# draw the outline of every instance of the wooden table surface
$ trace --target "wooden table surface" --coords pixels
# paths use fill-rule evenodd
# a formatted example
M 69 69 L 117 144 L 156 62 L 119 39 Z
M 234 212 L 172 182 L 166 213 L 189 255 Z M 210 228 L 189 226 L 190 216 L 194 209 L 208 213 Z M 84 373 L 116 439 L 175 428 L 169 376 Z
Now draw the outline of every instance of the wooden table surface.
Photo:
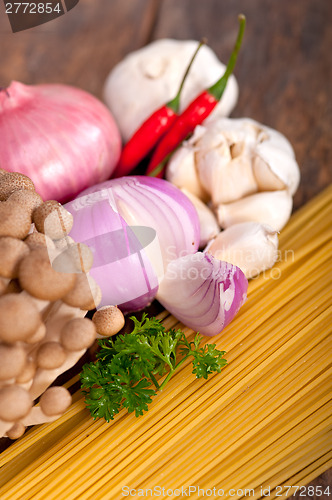
M 332 47 L 332 2 L 327 0 L 193 0 L 80 0 L 77 6 L 63 16 L 38 27 L 12 34 L 3 2 L 0 2 L 0 87 L 6 87 L 13 79 L 28 84 L 48 82 L 59 82 L 78 86 L 101 98 L 104 81 L 111 68 L 129 52 L 159 38 L 199 39 L 206 35 L 210 45 L 222 61 L 227 60 L 237 32 L 237 14 L 243 12 L 247 18 L 247 27 L 243 46 L 235 72 L 240 88 L 239 103 L 231 116 L 238 117 L 248 116 L 276 129 L 285 134 L 293 145 L 302 174 L 301 183 L 294 200 L 294 210 L 302 205 L 332 182 L 332 102 L 331 97 L 332 75 L 331 55 Z M 329 470 L 312 484 L 326 486 L 332 483 L 332 474 Z

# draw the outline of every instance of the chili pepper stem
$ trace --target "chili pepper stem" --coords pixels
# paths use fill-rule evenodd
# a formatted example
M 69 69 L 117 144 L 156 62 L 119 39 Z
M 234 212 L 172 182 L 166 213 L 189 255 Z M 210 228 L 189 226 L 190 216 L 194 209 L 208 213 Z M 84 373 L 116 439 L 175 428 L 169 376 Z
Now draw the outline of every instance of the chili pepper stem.
M 180 105 L 180 98 L 182 91 L 183 87 L 189 72 L 198 52 L 202 46 L 203 45 L 207 43 L 207 39 L 203 38 L 199 43 L 199 44 L 192 57 L 183 76 L 180 86 L 176 95 L 173 99 L 166 104 L 167 107 L 171 109 L 176 113 L 178 114 Z
M 206 90 L 218 101 L 220 100 L 226 86 L 229 77 L 232 73 L 234 69 L 237 59 L 239 51 L 241 47 L 246 23 L 246 17 L 242 13 L 238 17 L 239 25 L 239 29 L 235 45 L 228 62 L 223 76 L 213 85 Z

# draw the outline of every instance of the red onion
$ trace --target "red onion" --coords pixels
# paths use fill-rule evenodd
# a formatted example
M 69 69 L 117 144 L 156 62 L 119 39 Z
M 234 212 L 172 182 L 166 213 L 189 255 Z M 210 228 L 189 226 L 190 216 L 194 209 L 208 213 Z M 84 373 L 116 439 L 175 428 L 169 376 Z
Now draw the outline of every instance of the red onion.
M 125 312 L 141 309 L 148 305 L 156 295 L 159 283 L 169 262 L 181 256 L 196 252 L 199 244 L 199 223 L 197 213 L 193 205 L 183 193 L 171 184 L 164 180 L 142 176 L 118 178 L 100 184 L 85 191 L 75 200 L 65 206 L 74 215 L 74 225 L 70 234 L 75 240 L 88 244 L 94 254 L 94 264 L 90 272 L 101 288 L 103 296 L 101 305 L 116 304 Z
M 178 259 L 169 264 L 165 275 L 161 283 L 156 297 L 161 304 L 178 319 L 192 329 L 204 335 L 211 336 L 218 334 L 234 317 L 246 299 L 248 282 L 242 271 L 237 267 L 229 263 L 220 261 L 206 253 L 197 252 L 193 255 L 188 255 Z
M 109 178 L 119 159 L 121 148 L 121 141 L 117 125 L 107 108 L 93 96 L 82 90 L 64 85 L 48 84 L 28 86 L 13 81 L 8 88 L 0 90 L 0 133 L 1 137 L 0 156 L 0 166 L 8 171 L 17 171 L 31 177 L 39 194 L 45 199 L 55 199 L 61 202 L 71 199 L 85 188 Z

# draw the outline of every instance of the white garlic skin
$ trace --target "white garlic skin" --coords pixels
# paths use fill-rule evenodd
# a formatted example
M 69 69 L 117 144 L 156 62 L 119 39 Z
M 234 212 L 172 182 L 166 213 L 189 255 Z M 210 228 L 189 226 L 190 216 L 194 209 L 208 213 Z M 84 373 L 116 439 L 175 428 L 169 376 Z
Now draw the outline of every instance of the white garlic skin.
M 129 54 L 111 70 L 104 85 L 104 99 L 114 116 L 119 127 L 124 141 L 126 142 L 143 122 L 147 118 L 156 110 L 175 97 L 187 66 L 198 46 L 198 42 L 193 40 L 182 41 L 170 39 L 162 39 L 153 42 L 142 48 Z M 196 57 L 186 80 L 181 97 L 180 111 L 184 110 L 193 99 L 203 90 L 214 84 L 223 74 L 226 66 L 220 62 L 212 49 L 206 46 L 202 46 Z M 221 101 L 216 107 L 211 115 L 213 117 L 229 115 L 238 100 L 238 87 L 235 77 L 231 74 Z
M 200 224 L 200 241 L 199 248 L 203 248 L 206 244 L 218 234 L 220 230 L 217 220 L 214 214 L 210 208 L 198 198 L 191 193 L 185 189 L 180 189 L 190 200 L 193 204 L 197 212 Z
M 272 267 L 278 258 L 278 240 L 277 231 L 273 230 L 270 226 L 253 222 L 245 222 L 243 223 L 235 224 L 221 232 L 214 240 L 209 243 L 205 250 L 221 261 L 226 261 L 239 267 L 248 279 L 256 276 L 260 273 Z
M 284 189 L 277 191 L 270 191 L 257 193 L 227 204 L 220 204 L 216 209 L 218 221 L 222 228 L 227 228 L 235 224 L 252 221 L 271 226 L 276 231 L 280 231 L 288 221 L 291 214 L 293 201 L 290 193 Z

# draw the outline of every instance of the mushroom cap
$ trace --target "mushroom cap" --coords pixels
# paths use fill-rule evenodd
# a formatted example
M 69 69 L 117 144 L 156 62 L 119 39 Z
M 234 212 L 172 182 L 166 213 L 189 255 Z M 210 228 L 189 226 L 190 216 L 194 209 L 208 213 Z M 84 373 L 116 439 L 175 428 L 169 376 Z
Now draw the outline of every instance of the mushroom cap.
M 33 221 L 38 231 L 48 235 L 52 239 L 56 240 L 62 238 L 71 231 L 73 223 L 73 215 L 65 209 L 60 203 L 54 200 L 48 200 L 38 207 L 33 212 Z
M 16 172 L 8 172 L 2 175 L 1 174 L 0 189 L 0 200 L 3 201 L 5 200 L 15 191 L 24 189 L 27 190 L 35 191 L 35 187 L 31 179 L 23 174 Z
M 88 275 L 83 273 L 79 273 L 74 287 L 62 298 L 63 302 L 73 307 L 78 307 L 84 310 L 91 310 L 97 307 L 101 300 L 101 291 L 99 287 L 95 281 L 92 277 Z
M 33 296 L 39 299 L 54 301 L 60 299 L 68 293 L 74 286 L 76 279 L 76 275 L 71 273 L 61 273 L 54 270 L 50 262 L 47 250 L 44 248 L 36 248 L 20 262 L 19 271 L 19 279 L 21 286 Z
M 17 439 L 24 435 L 25 429 L 25 425 L 22 424 L 22 422 L 15 422 L 15 424 L 7 431 L 7 435 L 9 438 L 10 439 Z
M 22 240 L 7 236 L 3 236 L 5 237 L 0 237 L 0 276 L 11 279 L 18 277 L 18 266 L 21 259 L 29 253 L 29 247 Z
M 37 330 L 41 322 L 40 314 L 32 298 L 24 294 L 7 294 L 0 297 L 0 339 L 5 342 L 12 343 L 20 340 L 24 341 Z
M 25 242 L 31 250 L 40 247 L 49 248 L 47 249 L 54 250 L 55 246 L 53 240 L 47 236 L 42 233 L 40 233 L 36 231 L 30 234 L 25 238 Z
M 28 382 L 32 380 L 36 372 L 36 365 L 33 360 L 28 360 L 23 368 L 23 369 L 20 374 L 16 377 L 16 383 L 19 384 L 23 384 Z
M 6 202 L 0 202 L 0 236 L 10 236 L 15 238 L 24 239 L 28 234 L 30 230 L 31 224 L 31 217 L 28 209 L 23 205 L 8 201 Z
M 38 343 L 45 338 L 46 332 L 46 325 L 43 323 L 41 323 L 37 330 L 29 337 L 24 341 L 29 344 L 34 344 Z
M 17 385 L 12 384 L 3 386 L 0 390 L 0 418 L 5 421 L 9 422 L 18 420 L 26 416 L 29 412 L 32 406 L 32 401 L 30 396 L 27 390 Z
M 65 324 L 61 332 L 61 343 L 66 350 L 71 351 L 78 351 L 84 349 L 86 349 L 92 345 L 96 337 L 96 330 L 95 326 L 93 322 L 87 318 L 74 318 Z
M 7 289 L 7 284 L 8 284 L 7 280 L 0 277 L 0 296 L 5 293 L 6 293 Z
M 106 337 L 115 335 L 117 333 L 122 329 L 125 323 L 124 315 L 117 306 L 105 306 L 98 310 L 93 316 L 92 320 L 96 327 L 97 333 Z
M 58 415 L 64 413 L 68 409 L 71 404 L 72 399 L 70 394 L 68 390 L 61 386 L 54 386 L 47 389 L 42 395 L 40 399 L 40 406 L 44 414 L 48 416 Z
M 9 438 L 14 440 L 19 438 L 24 434 L 26 427 L 20 422 L 16 422 L 7 433 L 7 435 Z
M 76 270 L 83 273 L 87 273 L 91 268 L 93 264 L 93 254 L 90 248 L 86 244 L 78 243 L 74 243 L 69 245 L 63 253 L 70 255 L 68 256 L 73 260 Z
M 26 362 L 26 353 L 21 347 L 14 345 L 0 344 L 0 380 L 7 380 L 19 376 L 23 370 L 25 366 Z
M 31 217 L 35 208 L 39 207 L 43 202 L 43 200 L 39 194 L 34 191 L 27 189 L 20 189 L 22 190 L 15 191 L 8 197 L 8 201 L 17 203 L 25 206 L 29 212 Z
M 57 342 L 53 342 L 52 341 L 41 344 L 37 351 L 36 360 L 38 367 L 48 370 L 49 369 L 54 369 L 58 368 L 65 362 L 66 358 L 66 352 L 62 346 Z

